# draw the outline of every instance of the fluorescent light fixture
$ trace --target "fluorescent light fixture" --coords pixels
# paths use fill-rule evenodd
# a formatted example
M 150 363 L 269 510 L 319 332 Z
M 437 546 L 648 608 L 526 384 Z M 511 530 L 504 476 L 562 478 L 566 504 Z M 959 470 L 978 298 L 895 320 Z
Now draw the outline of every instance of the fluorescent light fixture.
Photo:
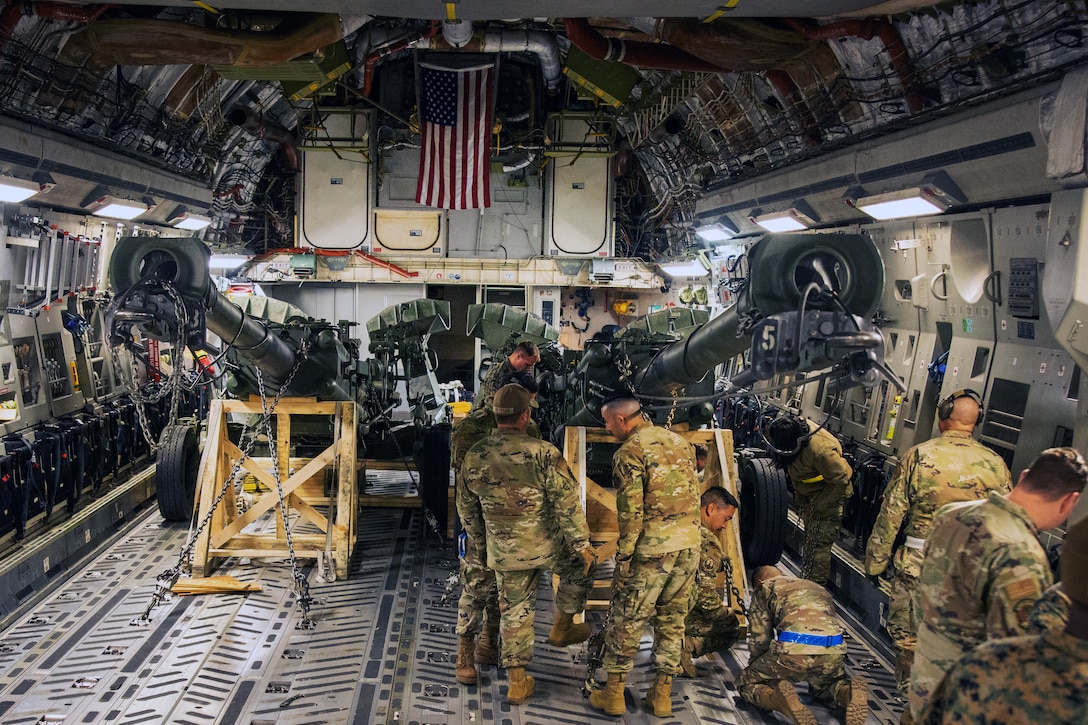
M 861 198 L 856 201 L 856 208 L 877 220 L 884 220 L 933 215 L 945 212 L 952 204 L 946 199 L 933 194 L 925 187 L 914 187 Z
M 846 202 L 877 220 L 885 220 L 932 215 L 943 213 L 952 206 L 964 201 L 963 194 L 945 172 L 936 172 L 923 178 L 922 183 L 916 186 L 869 196 L 860 196 L 851 202 L 849 191 Z
M 751 221 L 769 232 L 775 233 L 799 231 L 815 226 L 819 219 L 809 206 L 802 201 L 798 200 L 788 209 L 776 212 L 765 213 L 760 209 L 753 209 L 750 215 Z
M 84 207 L 90 209 L 92 214 L 115 219 L 131 220 L 147 212 L 148 208 L 147 204 L 106 194 L 84 203 Z
M 738 230 L 723 220 L 716 223 L 695 227 L 693 232 L 705 242 L 712 243 L 727 241 L 737 234 Z
M 199 231 L 207 227 L 211 224 L 211 219 L 205 216 L 187 213 L 184 213 L 170 220 L 170 223 L 176 228 L 193 231 Z
M 41 189 L 39 183 L 7 176 L 0 176 L 0 202 L 7 203 L 18 203 L 23 201 L 38 193 Z
M 687 277 L 704 277 L 710 274 L 709 264 L 701 254 L 689 259 L 679 259 L 661 262 L 657 264 L 658 269 L 664 274 L 672 278 Z
M 209 259 L 209 269 L 222 269 L 229 270 L 238 268 L 249 261 L 250 257 L 241 255 L 225 254 L 212 254 Z

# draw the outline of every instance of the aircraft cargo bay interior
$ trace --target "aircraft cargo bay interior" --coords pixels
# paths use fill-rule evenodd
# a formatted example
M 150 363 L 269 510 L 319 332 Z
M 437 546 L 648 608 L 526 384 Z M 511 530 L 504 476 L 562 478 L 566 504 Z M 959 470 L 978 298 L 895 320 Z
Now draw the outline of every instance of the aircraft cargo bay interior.
M 1088 591 L 1083 580 L 1088 401 L 1082 401 L 1088 273 L 1088 60 L 1088 3 L 889 1 L 639 3 L 321 0 L 304 8 L 278 0 L 146 3 L 0 0 L 0 693 L 0 723 L 800 723 L 1070 722 L 1088 710 Z

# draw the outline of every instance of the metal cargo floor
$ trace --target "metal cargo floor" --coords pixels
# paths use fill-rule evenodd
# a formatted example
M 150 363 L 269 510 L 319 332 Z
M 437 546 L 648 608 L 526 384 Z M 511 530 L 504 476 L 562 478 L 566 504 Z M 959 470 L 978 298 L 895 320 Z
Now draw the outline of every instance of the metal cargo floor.
M 619 719 L 593 712 L 579 690 L 585 675 L 584 647 L 557 649 L 543 642 L 551 622 L 551 590 L 542 586 L 536 623 L 537 645 L 530 671 L 537 680 L 536 693 L 520 708 L 505 704 L 506 671 L 484 666 L 479 686 L 462 686 L 453 679 L 457 587 L 448 583 L 457 566 L 452 550 L 423 535 L 421 513 L 410 509 L 366 509 L 359 522 L 360 537 L 349 580 L 320 583 L 313 568 L 306 568 L 311 583 L 313 628 L 298 627 L 303 618 L 291 588 L 290 564 L 284 560 L 229 561 L 215 573 L 261 583 L 260 593 L 169 597 L 143 622 L 140 617 L 151 603 L 156 577 L 175 563 L 189 531 L 186 525 L 163 523 L 156 510 L 148 511 L 99 550 L 85 565 L 67 572 L 0 632 L 0 721 L 6 725 L 49 723 L 165 723 L 190 725 L 373 723 L 443 725 L 495 722 L 511 725 L 615 723 L 737 724 L 786 722 L 740 702 L 734 680 L 747 658 L 746 648 L 697 660 L 700 678 L 675 680 L 673 717 L 662 721 L 646 710 L 639 699 L 652 679 L 648 637 L 627 686 L 627 713 Z M 850 636 L 850 665 L 869 679 L 873 711 L 868 723 L 899 722 L 889 664 L 858 636 Z M 820 722 L 839 722 L 829 712 L 813 705 Z M 600 627 L 601 612 L 590 616 Z

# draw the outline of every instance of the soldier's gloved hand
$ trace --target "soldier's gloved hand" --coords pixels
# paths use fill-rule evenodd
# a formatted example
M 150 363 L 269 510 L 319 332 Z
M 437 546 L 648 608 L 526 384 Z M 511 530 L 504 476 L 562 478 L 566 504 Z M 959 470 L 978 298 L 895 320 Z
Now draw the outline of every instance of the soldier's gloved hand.
M 629 577 L 631 564 L 631 555 L 625 555 L 617 554 L 615 558 L 616 563 L 615 576 L 621 579 L 625 579 Z
M 583 574 L 587 576 L 596 568 L 597 562 L 597 558 L 595 550 L 591 547 L 578 551 L 583 563 Z

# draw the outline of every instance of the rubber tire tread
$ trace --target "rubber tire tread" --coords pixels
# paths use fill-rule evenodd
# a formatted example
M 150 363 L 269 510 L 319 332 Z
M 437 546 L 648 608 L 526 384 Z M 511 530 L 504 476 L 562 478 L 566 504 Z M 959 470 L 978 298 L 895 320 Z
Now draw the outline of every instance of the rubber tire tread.
M 160 439 L 160 446 L 157 454 L 155 479 L 159 512 L 166 521 L 187 522 L 192 519 L 200 459 L 198 439 L 195 427 L 187 425 L 172 425 L 165 429 Z
M 750 570 L 760 566 L 776 565 L 784 552 L 788 519 L 788 497 L 787 474 L 768 458 L 749 458 L 742 465 L 740 475 L 740 522 L 742 546 L 746 567 Z

